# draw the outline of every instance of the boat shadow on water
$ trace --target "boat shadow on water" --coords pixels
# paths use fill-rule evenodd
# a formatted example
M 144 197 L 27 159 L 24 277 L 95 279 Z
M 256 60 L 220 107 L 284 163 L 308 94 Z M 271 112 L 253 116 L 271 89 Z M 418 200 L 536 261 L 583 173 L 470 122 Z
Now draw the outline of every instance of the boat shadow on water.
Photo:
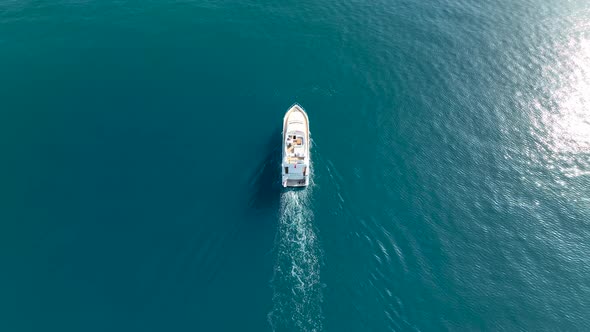
M 267 152 L 264 159 L 258 164 L 250 178 L 250 184 L 252 188 L 252 194 L 249 201 L 249 207 L 255 210 L 277 209 L 279 205 L 281 191 L 282 191 L 280 171 L 281 159 L 281 133 L 278 127 L 270 136 L 265 149 Z

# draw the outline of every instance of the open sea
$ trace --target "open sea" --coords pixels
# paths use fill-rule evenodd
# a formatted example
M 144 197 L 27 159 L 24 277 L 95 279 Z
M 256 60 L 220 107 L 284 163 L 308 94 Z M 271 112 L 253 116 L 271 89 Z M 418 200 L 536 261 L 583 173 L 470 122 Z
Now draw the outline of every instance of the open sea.
M 0 332 L 215 331 L 590 331 L 590 1 L 586 0 L 278 0 L 0 0 Z M 312 167 L 311 186 L 302 190 L 283 190 L 280 181 L 282 115 L 297 101 L 310 115 Z

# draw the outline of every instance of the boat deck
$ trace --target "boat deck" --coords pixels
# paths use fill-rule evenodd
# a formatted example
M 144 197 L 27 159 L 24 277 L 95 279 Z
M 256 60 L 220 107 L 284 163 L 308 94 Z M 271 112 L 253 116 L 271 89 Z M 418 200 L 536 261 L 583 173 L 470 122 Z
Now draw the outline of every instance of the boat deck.
M 296 180 L 290 179 L 286 181 L 286 187 L 304 187 L 308 185 L 308 183 L 306 179 L 302 179 Z
M 297 163 L 298 161 L 302 161 L 306 158 L 305 157 L 306 154 L 304 149 L 305 147 L 303 143 L 303 138 L 301 137 L 296 137 L 296 138 L 291 140 L 291 139 L 286 142 L 287 146 L 286 150 L 287 154 L 287 158 L 289 163 Z M 296 154 L 296 148 L 297 150 L 302 149 L 302 154 Z

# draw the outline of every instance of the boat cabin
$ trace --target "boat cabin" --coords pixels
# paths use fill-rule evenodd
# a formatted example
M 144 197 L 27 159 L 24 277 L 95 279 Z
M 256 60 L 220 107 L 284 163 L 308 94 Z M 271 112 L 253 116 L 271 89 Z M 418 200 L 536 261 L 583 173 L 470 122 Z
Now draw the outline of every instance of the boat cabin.
M 303 162 L 306 156 L 305 139 L 303 133 L 300 132 L 290 133 L 286 136 L 285 148 L 286 146 L 287 162 L 290 164 L 304 163 Z
M 305 176 L 307 172 L 307 168 L 306 165 L 301 165 L 305 163 L 306 152 L 305 139 L 303 132 L 291 132 L 287 134 L 286 139 L 285 145 L 287 160 L 288 165 L 284 165 L 284 174 L 301 174 Z

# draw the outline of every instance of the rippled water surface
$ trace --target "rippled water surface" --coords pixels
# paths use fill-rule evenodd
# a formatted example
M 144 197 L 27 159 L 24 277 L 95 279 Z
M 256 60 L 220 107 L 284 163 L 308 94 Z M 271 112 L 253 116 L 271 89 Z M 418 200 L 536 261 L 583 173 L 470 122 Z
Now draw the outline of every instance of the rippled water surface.
M 582 0 L 472 1 L 468 0 L 284 1 L 0 1 L 0 309 L 0 331 L 412 331 L 467 330 L 590 331 L 590 2 Z M 283 113 L 296 101 L 308 111 L 313 139 L 313 184 L 305 190 L 287 191 L 280 188 L 280 136 Z

